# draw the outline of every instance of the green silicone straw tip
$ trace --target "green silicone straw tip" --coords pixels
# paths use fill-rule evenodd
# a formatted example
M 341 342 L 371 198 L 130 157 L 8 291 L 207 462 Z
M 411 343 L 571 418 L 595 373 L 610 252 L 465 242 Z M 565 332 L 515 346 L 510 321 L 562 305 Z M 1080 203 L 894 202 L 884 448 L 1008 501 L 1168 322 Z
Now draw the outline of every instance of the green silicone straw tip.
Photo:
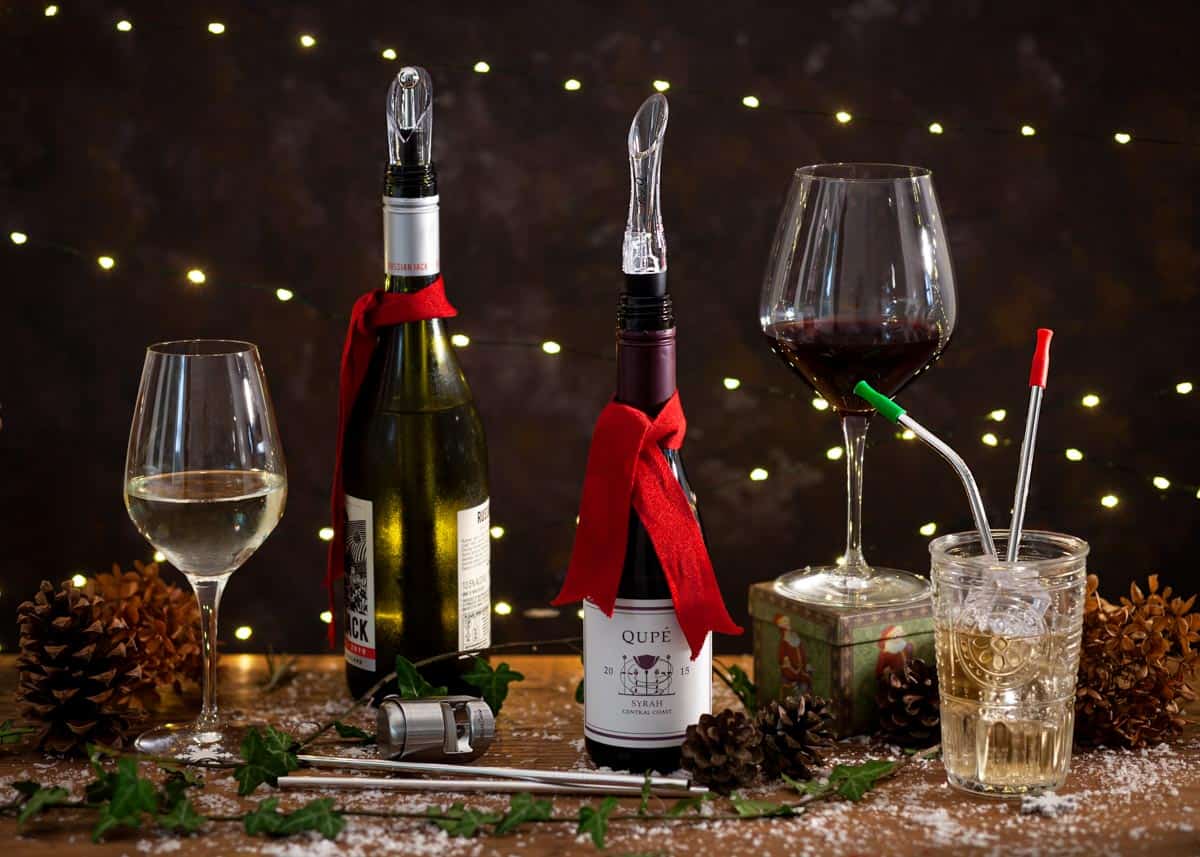
M 855 394 L 869 402 L 883 416 L 891 422 L 896 423 L 906 410 L 892 400 L 875 390 L 865 381 L 859 381 L 852 390 Z

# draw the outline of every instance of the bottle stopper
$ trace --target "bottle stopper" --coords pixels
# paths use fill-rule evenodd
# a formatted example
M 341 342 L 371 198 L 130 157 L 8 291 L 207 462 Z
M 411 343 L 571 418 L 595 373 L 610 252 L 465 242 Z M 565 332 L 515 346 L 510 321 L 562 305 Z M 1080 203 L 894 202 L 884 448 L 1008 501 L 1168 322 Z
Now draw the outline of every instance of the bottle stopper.
M 407 699 L 391 695 L 384 698 L 379 705 L 376 724 L 377 743 L 382 755 L 389 759 L 427 761 L 471 761 L 482 755 L 490 746 L 495 736 L 495 719 L 492 710 L 482 699 L 468 696 L 453 696 Z

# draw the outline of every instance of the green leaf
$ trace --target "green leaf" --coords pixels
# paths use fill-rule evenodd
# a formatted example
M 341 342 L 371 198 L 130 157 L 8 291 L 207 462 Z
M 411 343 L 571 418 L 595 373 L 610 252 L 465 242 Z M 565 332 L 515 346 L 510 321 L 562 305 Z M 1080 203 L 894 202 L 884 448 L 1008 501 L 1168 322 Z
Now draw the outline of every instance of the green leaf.
M 495 835 L 504 835 L 513 831 L 525 822 L 550 820 L 552 813 L 552 804 L 550 800 L 542 799 L 534 799 L 530 793 L 516 793 L 510 799 L 510 806 L 508 810 L 496 825 L 495 830 Z
M 395 665 L 395 671 L 397 675 L 397 692 L 401 697 L 406 699 L 447 695 L 447 687 L 434 687 L 421 676 L 417 669 L 407 658 L 397 655 Z
M 190 800 L 185 797 L 176 801 L 167 812 L 158 814 L 155 819 L 160 827 L 169 831 L 190 834 L 195 832 L 204 824 L 207 818 L 196 811 Z
M 752 682 L 749 676 L 741 667 L 734 665 L 723 668 L 727 671 L 722 671 L 722 665 L 714 662 L 713 669 L 717 676 L 733 691 L 747 711 L 752 713 L 756 711 L 758 706 L 756 685 Z
M 511 669 L 504 661 L 494 668 L 483 658 L 475 657 L 471 670 L 463 675 L 463 679 L 468 683 L 480 689 L 482 695 L 494 714 L 498 714 L 508 693 L 508 684 L 524 680 L 524 675 Z
M 130 758 L 121 758 L 118 762 L 116 771 L 110 775 L 111 797 L 101 805 L 98 820 L 92 832 L 92 840 L 97 843 L 111 830 L 118 827 L 126 827 L 136 830 L 141 828 L 144 813 L 156 813 L 158 806 L 158 795 L 154 783 L 150 780 L 139 776 L 137 760 Z
M 12 782 L 12 787 L 22 794 L 26 799 L 18 816 L 18 828 L 22 828 L 26 821 L 49 807 L 64 803 L 69 798 L 69 793 L 65 788 L 57 787 L 45 787 L 38 783 L 29 781 Z
M 859 800 L 876 785 L 878 781 L 894 772 L 900 763 L 895 761 L 879 760 L 869 760 L 863 763 L 855 765 L 836 765 L 830 775 L 829 785 L 834 788 L 839 796 L 854 801 Z
M 244 829 L 248 835 L 277 835 L 284 815 L 276 811 L 279 801 L 275 796 L 260 801 L 255 810 L 244 814 L 243 819 Z
M 585 700 L 585 690 L 584 679 L 581 678 L 576 686 L 574 694 L 575 701 L 580 704 L 583 704 Z
M 769 817 L 779 816 L 781 817 L 792 816 L 796 814 L 794 808 L 787 804 L 783 804 L 762 800 L 747 799 L 732 795 L 730 800 L 739 816 L 746 818 Z
M 579 811 L 579 821 L 577 829 L 577 833 L 581 834 L 586 833 L 590 834 L 595 846 L 601 849 L 605 848 L 605 838 L 607 833 L 609 817 L 618 806 L 618 798 L 610 796 L 604 799 L 597 808 L 586 806 L 581 807 Z
M 264 781 L 275 787 L 278 778 L 299 767 L 294 751 L 297 745 L 296 740 L 286 733 L 267 726 L 264 733 L 253 726 L 242 739 L 241 754 L 245 764 L 236 767 L 233 776 L 239 783 L 238 794 L 242 796 L 250 794 Z
M 471 838 L 486 824 L 498 824 L 503 820 L 500 814 L 466 807 L 460 802 L 456 802 L 452 806 L 444 810 L 432 805 L 427 810 L 427 814 L 435 824 L 450 835 Z
M 703 803 L 715 799 L 715 795 L 709 791 L 700 795 L 680 799 L 668 810 L 667 815 L 671 817 L 678 817 L 689 811 L 695 811 L 699 812 Z
M 781 778 L 790 786 L 801 795 L 818 795 L 828 790 L 830 786 L 828 782 L 823 782 L 815 778 L 807 781 L 803 781 L 795 779 L 785 774 L 781 774 Z
M 37 731 L 35 727 L 27 727 L 15 726 L 11 719 L 7 719 L 0 723 L 0 745 L 20 743 L 24 736 Z
M 205 781 L 196 771 L 168 762 L 159 762 L 159 768 L 167 773 L 162 782 L 160 797 L 160 810 L 167 811 L 172 810 L 184 797 L 186 789 L 203 787 Z
M 651 796 L 651 775 L 650 771 L 646 771 L 641 788 L 641 797 L 637 813 L 640 817 L 646 815 L 649 807 L 649 803 Z
M 376 737 L 368 732 L 355 726 L 343 723 L 340 721 L 335 721 L 333 725 L 338 735 L 343 738 L 350 739 L 357 739 L 363 744 L 371 744 L 375 743 Z
M 316 831 L 328 839 L 335 839 L 345 826 L 345 820 L 341 813 L 335 810 L 333 800 L 328 798 L 316 799 L 290 813 L 277 812 L 279 798 L 269 798 L 260 802 L 255 811 L 246 814 L 243 818 L 244 829 L 250 835 L 286 836 L 308 831 Z

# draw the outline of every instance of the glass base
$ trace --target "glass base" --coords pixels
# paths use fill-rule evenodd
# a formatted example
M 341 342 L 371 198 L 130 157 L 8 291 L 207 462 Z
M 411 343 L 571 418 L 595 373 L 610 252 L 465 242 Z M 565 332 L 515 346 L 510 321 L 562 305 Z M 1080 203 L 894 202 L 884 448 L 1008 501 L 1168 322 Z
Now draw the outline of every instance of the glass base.
M 824 566 L 806 568 L 789 572 L 776 579 L 775 588 L 780 594 L 803 603 L 842 607 L 886 607 L 916 603 L 930 596 L 929 580 L 904 571 L 879 567 Z
M 979 782 L 975 780 L 959 777 L 948 772 L 947 781 L 953 788 L 976 796 L 999 799 L 1018 799 L 1027 796 L 1035 796 L 1055 791 L 1065 783 L 1065 776 L 1054 781 L 1031 784 L 1018 784 L 992 785 Z
M 219 721 L 215 728 L 201 728 L 195 723 L 168 723 L 140 734 L 135 741 L 135 747 L 140 752 L 152 755 L 200 765 L 226 766 L 232 763 L 241 763 L 241 743 L 248 729 L 258 724 L 242 724 L 232 725 L 224 721 Z

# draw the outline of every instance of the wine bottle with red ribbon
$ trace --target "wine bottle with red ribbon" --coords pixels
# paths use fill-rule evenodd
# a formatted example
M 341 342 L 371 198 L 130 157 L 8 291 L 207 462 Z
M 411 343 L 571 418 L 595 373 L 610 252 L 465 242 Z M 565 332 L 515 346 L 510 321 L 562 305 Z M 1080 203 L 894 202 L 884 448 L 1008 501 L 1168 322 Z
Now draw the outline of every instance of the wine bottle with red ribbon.
M 659 185 L 663 139 L 669 112 L 665 96 L 652 95 L 636 113 L 628 138 L 631 178 L 631 202 L 623 249 L 624 289 L 617 304 L 617 394 L 599 417 L 592 437 L 572 557 L 557 605 L 584 600 L 585 744 L 594 763 L 616 769 L 671 771 L 677 769 L 686 728 L 711 709 L 711 632 L 741 633 L 726 611 L 703 538 L 695 495 L 688 482 L 680 452 L 687 426 L 676 388 L 675 317 L 666 279 L 666 249 L 661 217 Z
M 331 499 L 333 530 L 326 580 L 332 608 L 335 580 L 344 575 L 344 649 L 349 690 L 358 697 L 394 669 L 397 654 L 413 660 L 448 651 L 490 646 L 490 527 L 486 445 L 482 424 L 446 327 L 446 319 L 458 314 L 446 297 L 440 266 L 438 184 L 432 153 L 432 85 L 426 70 L 405 66 L 394 79 L 388 98 L 389 163 L 385 172 L 383 205 L 385 265 L 385 287 L 362 296 L 354 306 L 342 360 L 337 463 Z M 460 673 L 471 661 L 447 661 L 423 671 L 431 683 L 466 691 Z

